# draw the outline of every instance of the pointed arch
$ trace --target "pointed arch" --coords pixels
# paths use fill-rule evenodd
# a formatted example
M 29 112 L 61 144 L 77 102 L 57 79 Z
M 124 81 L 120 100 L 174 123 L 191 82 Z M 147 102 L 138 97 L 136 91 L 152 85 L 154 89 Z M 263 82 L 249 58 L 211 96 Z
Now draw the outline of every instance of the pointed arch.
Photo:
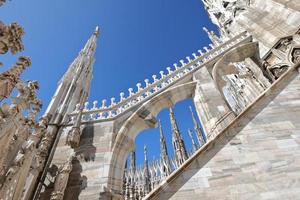
M 146 102 L 135 112 L 127 119 L 120 129 L 115 140 L 114 145 L 112 151 L 112 158 L 111 158 L 109 175 L 110 179 L 108 183 L 109 189 L 113 190 L 120 191 L 123 184 L 122 177 L 127 156 L 134 148 L 134 143 L 136 136 L 144 130 L 150 128 L 154 128 L 156 125 L 156 117 L 159 112 L 163 109 L 171 106 L 175 104 L 180 101 L 190 98 L 192 98 L 195 92 L 197 82 L 189 82 L 184 84 L 173 87 L 161 93 L 150 100 Z

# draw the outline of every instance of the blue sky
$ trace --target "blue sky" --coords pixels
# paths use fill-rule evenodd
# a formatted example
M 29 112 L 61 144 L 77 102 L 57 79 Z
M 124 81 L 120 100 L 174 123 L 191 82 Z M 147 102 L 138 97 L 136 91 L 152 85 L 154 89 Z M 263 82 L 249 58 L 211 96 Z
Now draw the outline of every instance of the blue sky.
M 135 88 L 136 83 L 141 82 L 162 70 L 183 58 L 190 55 L 210 43 L 206 35 L 202 30 L 203 25 L 214 31 L 215 29 L 208 17 L 201 0 L 129 0 L 86 0 L 82 1 L 66 0 L 12 0 L 0 8 L 0 19 L 6 23 L 17 22 L 23 26 L 26 33 L 23 39 L 26 51 L 20 53 L 16 56 L 6 55 L 0 57 L 4 65 L 1 72 L 17 60 L 17 56 L 26 55 L 32 57 L 32 65 L 23 75 L 23 79 L 31 79 L 38 80 L 40 84 L 39 96 L 44 104 L 43 111 L 47 106 L 56 88 L 58 81 L 81 49 L 93 31 L 96 25 L 100 26 L 101 32 L 95 57 L 94 74 L 89 101 L 107 99 L 114 97 L 118 98 L 121 91 L 127 92 L 130 87 Z M 154 154 L 157 158 L 159 154 L 159 134 L 158 129 L 146 130 L 137 137 L 137 151 L 138 163 L 142 162 L 143 148 L 144 143 L 150 146 L 149 153 L 150 159 Z M 188 108 L 192 101 L 186 101 L 176 105 L 175 113 L 183 135 L 189 146 L 190 142 L 187 137 L 187 128 L 192 126 Z M 168 114 L 167 110 L 163 110 L 159 115 L 162 120 L 167 138 L 170 154 L 171 152 L 171 143 Z

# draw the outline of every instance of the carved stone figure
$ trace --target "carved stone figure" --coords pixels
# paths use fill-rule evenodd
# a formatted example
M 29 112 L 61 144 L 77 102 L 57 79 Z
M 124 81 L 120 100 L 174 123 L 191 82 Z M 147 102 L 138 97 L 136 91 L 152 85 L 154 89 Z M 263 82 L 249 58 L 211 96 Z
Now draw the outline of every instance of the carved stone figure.
M 80 135 L 81 131 L 80 132 L 80 127 L 72 127 L 72 128 L 68 134 L 67 139 L 67 144 L 68 144 L 73 148 L 75 148 L 79 146 L 80 139 Z
M 79 146 L 80 140 L 80 133 L 81 135 L 80 127 L 82 115 L 83 109 L 83 105 L 81 105 L 78 113 L 76 117 L 76 119 L 72 128 L 69 132 L 68 134 L 66 143 L 72 147 L 73 148 L 77 148 Z
M 72 164 L 73 156 L 71 156 L 68 161 L 59 167 L 57 176 L 56 177 L 54 185 L 54 190 L 51 194 L 50 200 L 63 200 L 64 192 L 66 188 L 68 181 L 70 173 L 72 170 Z

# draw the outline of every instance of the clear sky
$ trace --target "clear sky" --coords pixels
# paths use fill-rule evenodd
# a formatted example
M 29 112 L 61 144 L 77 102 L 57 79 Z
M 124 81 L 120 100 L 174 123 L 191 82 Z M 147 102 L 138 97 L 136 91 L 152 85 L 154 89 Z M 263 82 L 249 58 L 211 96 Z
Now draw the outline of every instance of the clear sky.
M 0 8 L 0 19 L 5 23 L 17 22 L 24 28 L 26 33 L 23 40 L 25 51 L 20 53 L 16 56 L 4 55 L 0 59 L 4 64 L 2 71 L 15 62 L 18 55 L 29 55 L 32 59 L 32 65 L 23 75 L 23 79 L 31 79 L 38 80 L 40 84 L 39 96 L 44 103 L 43 111 L 47 106 L 56 88 L 58 81 L 81 49 L 94 30 L 96 25 L 100 26 L 101 32 L 96 51 L 91 93 L 88 101 L 107 99 L 114 97 L 119 98 L 119 93 L 131 87 L 135 88 L 138 82 L 143 83 L 144 78 L 150 78 L 154 74 L 159 74 L 159 71 L 188 56 L 210 43 L 206 35 L 202 30 L 203 25 L 215 31 L 200 0 L 83 0 L 11 0 Z M 159 134 L 158 129 L 146 130 L 136 138 L 138 163 L 143 161 L 143 145 L 147 143 L 150 157 L 159 155 Z M 192 127 L 192 123 L 187 106 L 193 102 L 185 101 L 175 106 L 175 113 L 187 145 L 190 149 L 190 142 L 187 136 L 187 128 Z M 169 120 L 167 110 L 163 110 L 159 115 L 164 125 L 165 134 L 167 138 L 170 153 L 172 154 Z

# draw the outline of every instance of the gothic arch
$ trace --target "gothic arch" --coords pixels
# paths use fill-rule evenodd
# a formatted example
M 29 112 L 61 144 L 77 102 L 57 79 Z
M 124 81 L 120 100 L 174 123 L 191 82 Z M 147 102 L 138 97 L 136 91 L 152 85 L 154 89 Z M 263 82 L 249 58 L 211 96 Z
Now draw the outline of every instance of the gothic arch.
M 226 85 L 227 83 L 222 77 L 226 75 L 234 74 L 238 74 L 239 72 L 236 68 L 232 63 L 244 61 L 247 58 L 254 58 L 255 61 L 259 60 L 259 53 L 258 42 L 249 42 L 251 43 L 242 44 L 236 47 L 224 54 L 224 56 L 218 61 L 216 63 L 213 68 L 212 73 L 213 79 L 216 86 L 230 109 L 232 107 L 231 106 L 228 101 L 224 94 L 223 89 Z
M 222 79 L 222 75 L 223 76 L 231 74 L 237 74 L 238 72 L 237 70 L 231 63 L 244 61 L 246 58 L 258 56 L 258 43 L 256 42 L 253 42 L 249 43 L 243 44 L 229 51 L 215 64 L 213 69 L 212 71 L 212 75 L 215 83 L 220 92 L 223 94 L 222 89 L 226 84 L 226 81 Z
M 110 164 L 112 167 L 110 168 L 109 175 L 110 179 L 108 185 L 112 190 L 120 191 L 123 182 L 122 178 L 125 164 L 127 156 L 134 148 L 134 141 L 137 135 L 142 131 L 149 128 L 154 128 L 156 124 L 156 117 L 159 112 L 163 109 L 170 106 L 174 105 L 178 102 L 193 97 L 195 90 L 196 86 L 196 82 L 189 82 L 171 88 L 163 92 L 146 102 L 136 111 L 129 117 L 121 127 L 116 137 L 112 151 L 112 158 Z

